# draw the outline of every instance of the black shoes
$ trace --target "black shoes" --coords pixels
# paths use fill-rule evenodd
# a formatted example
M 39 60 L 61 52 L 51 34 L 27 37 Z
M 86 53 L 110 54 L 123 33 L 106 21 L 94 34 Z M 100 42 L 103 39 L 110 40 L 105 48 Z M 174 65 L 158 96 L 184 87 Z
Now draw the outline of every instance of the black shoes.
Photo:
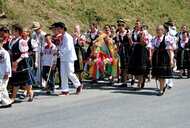
M 142 89 L 140 88 L 134 88 L 133 91 L 140 91 Z
M 156 95 L 159 96 L 163 96 L 164 93 L 162 92 L 160 92 Z
M 117 87 L 123 88 L 124 87 L 128 87 L 127 84 L 122 83 L 124 84 L 121 85 Z
M 8 104 L 10 105 L 4 105 L 0 107 L 1 108 L 11 108 L 12 106 L 12 104 Z
M 134 85 L 135 84 L 135 80 L 131 80 L 131 85 Z

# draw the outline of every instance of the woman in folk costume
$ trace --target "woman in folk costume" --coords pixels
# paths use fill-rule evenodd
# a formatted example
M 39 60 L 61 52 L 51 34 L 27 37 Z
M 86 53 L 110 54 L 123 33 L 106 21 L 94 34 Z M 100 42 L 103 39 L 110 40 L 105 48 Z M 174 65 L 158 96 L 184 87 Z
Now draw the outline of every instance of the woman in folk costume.
M 38 60 L 38 67 L 37 72 L 35 76 L 35 80 L 38 82 L 36 83 L 41 85 L 42 83 L 42 76 L 41 78 L 42 74 L 42 66 L 41 62 L 42 64 L 42 58 L 41 60 L 40 54 L 42 50 L 43 46 L 44 48 L 46 44 L 45 41 L 45 36 L 46 34 L 43 30 L 42 32 L 42 27 L 39 22 L 33 22 L 31 29 L 35 32 L 32 33 L 32 39 L 34 39 L 38 44 L 38 57 L 39 55 Z
M 28 51 L 29 49 L 26 41 L 20 36 L 23 31 L 22 27 L 18 24 L 14 24 L 13 26 L 12 24 L 12 29 L 11 33 L 14 37 L 14 38 L 10 40 L 10 44 L 9 46 L 11 55 L 12 65 L 12 76 L 10 80 L 10 85 L 13 85 L 13 90 L 11 100 L 13 102 L 15 101 L 16 95 L 20 85 L 21 86 L 28 92 L 30 96 L 28 101 L 32 103 L 34 94 L 32 89 L 32 85 L 34 82 L 32 77 L 33 77 L 31 72 L 29 63 L 28 62 L 28 56 L 29 58 Z
M 136 20 L 135 24 L 135 28 L 128 33 L 133 33 L 131 34 L 130 35 L 132 47 L 133 48 L 136 43 L 140 43 L 140 34 L 141 28 L 143 24 L 142 21 L 138 20 Z M 131 85 L 134 85 L 135 81 L 135 77 L 136 76 L 132 75 Z M 144 82 L 143 83 L 144 85 Z
M 83 65 L 82 61 L 85 60 L 86 53 L 85 52 L 84 45 L 86 41 L 86 37 L 85 36 L 80 34 L 80 26 L 78 25 L 76 25 L 74 29 L 73 41 L 74 41 L 76 56 L 77 54 L 77 59 L 74 63 L 75 69 L 75 73 L 77 73 L 79 77 L 79 80 L 82 84 L 82 74 L 84 70 L 84 63 Z
M 178 32 L 176 35 L 178 41 L 182 39 L 182 33 L 184 32 L 188 32 L 188 28 L 187 25 L 183 25 L 181 28 L 181 32 Z M 189 32 L 188 35 L 189 36 L 190 36 Z
M 144 86 L 144 82 L 143 77 L 147 75 L 148 61 L 148 49 L 146 47 L 147 45 L 150 41 L 149 35 L 147 31 L 145 30 L 143 31 L 141 31 L 139 35 L 140 41 L 141 42 L 135 42 L 137 43 L 133 44 L 133 48 L 129 61 L 129 70 L 128 68 L 129 73 L 135 76 L 137 76 L 138 80 L 138 83 L 137 88 L 134 88 L 134 92 L 135 91 L 141 90 Z
M 99 30 L 98 31 L 97 24 L 94 22 L 90 22 L 89 25 L 89 29 L 90 29 L 87 33 L 86 38 L 90 38 L 90 42 L 86 42 L 90 45 L 88 47 L 86 56 L 87 58 L 90 57 L 91 52 L 91 48 L 93 45 L 93 41 L 95 41 L 99 36 L 99 35 L 103 34 L 103 32 Z
M 177 70 L 180 70 L 179 79 L 183 78 L 182 77 L 183 69 L 188 69 L 190 75 L 190 52 L 189 48 L 186 47 L 188 46 L 186 46 L 190 40 L 189 36 L 188 38 L 188 34 L 187 32 L 183 32 L 182 34 L 182 38 L 178 38 L 179 40 L 177 42 L 177 47 L 175 55 L 177 59 Z M 188 78 L 190 77 L 189 75 Z
M 119 23 L 118 26 L 118 31 L 116 37 L 118 49 L 117 50 L 119 54 L 120 58 L 120 65 L 121 63 L 120 70 L 121 68 L 123 82 L 121 86 L 119 87 L 127 87 L 127 80 L 128 62 L 131 52 L 131 44 L 132 46 L 128 33 L 129 31 L 125 29 L 125 24 L 123 23 Z
M 116 31 L 116 27 L 115 25 L 111 25 L 110 27 L 110 31 L 111 35 L 110 33 L 109 38 L 107 35 L 107 40 L 108 44 L 107 42 L 108 45 L 107 45 L 110 52 L 110 58 L 111 56 L 113 60 L 113 64 L 112 67 L 110 64 L 109 67 L 111 66 L 111 70 L 110 84 L 113 85 L 114 83 L 114 78 L 118 78 L 119 80 L 120 74 L 120 66 L 119 68 L 120 63 L 120 59 L 118 53 L 118 49 Z
M 174 41 L 172 37 L 170 36 L 165 35 L 166 31 L 163 25 L 159 25 L 156 30 L 157 36 L 154 36 L 152 39 L 151 47 L 148 48 L 151 48 L 151 54 L 149 57 L 150 60 L 152 60 L 152 74 L 160 83 L 160 88 L 159 92 L 157 96 L 162 96 L 164 93 L 166 88 L 165 83 L 165 79 L 172 78 L 172 71 L 173 59 Z
M 145 31 L 147 34 L 147 45 L 151 44 L 152 36 L 153 35 L 149 34 L 148 29 L 149 27 L 147 25 L 143 25 L 142 27 L 142 31 Z M 147 82 L 151 82 L 151 77 L 152 79 L 151 72 L 151 63 L 149 59 L 148 63 L 147 72 Z M 151 49 L 147 48 L 148 56 L 150 55 L 151 51 Z M 146 77 L 145 75 L 144 77 Z M 142 87 L 142 86 L 141 85 L 141 87 Z
M 3 48 L 8 51 L 9 49 L 9 42 L 11 38 L 9 33 L 9 29 L 6 27 L 1 27 L 0 30 L 0 36 L 4 38 L 3 43 Z

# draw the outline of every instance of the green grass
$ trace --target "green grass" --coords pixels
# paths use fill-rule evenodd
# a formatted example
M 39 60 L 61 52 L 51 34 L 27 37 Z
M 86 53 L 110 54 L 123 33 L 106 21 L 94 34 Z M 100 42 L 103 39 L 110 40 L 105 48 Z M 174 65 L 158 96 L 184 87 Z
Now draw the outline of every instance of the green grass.
M 7 16 L 7 20 L 1 20 L 0 24 L 6 24 L 19 23 L 30 27 L 33 21 L 38 21 L 42 24 L 44 29 L 48 32 L 47 26 L 57 21 L 61 21 L 65 22 L 69 29 L 69 33 L 73 31 L 73 26 L 76 24 L 80 24 L 84 32 L 87 30 L 89 21 L 97 21 L 100 27 L 102 28 L 104 24 L 115 24 L 117 19 L 122 17 L 122 18 L 126 19 L 128 25 L 133 28 L 135 20 L 139 19 L 143 20 L 144 24 L 150 25 L 150 32 L 154 34 L 155 26 L 162 24 L 169 20 L 173 20 L 178 29 L 185 24 L 190 25 L 190 12 L 189 14 L 190 6 L 190 0 L 26 0 L 23 3 L 22 0 L 0 0 L 0 9 L 5 11 Z

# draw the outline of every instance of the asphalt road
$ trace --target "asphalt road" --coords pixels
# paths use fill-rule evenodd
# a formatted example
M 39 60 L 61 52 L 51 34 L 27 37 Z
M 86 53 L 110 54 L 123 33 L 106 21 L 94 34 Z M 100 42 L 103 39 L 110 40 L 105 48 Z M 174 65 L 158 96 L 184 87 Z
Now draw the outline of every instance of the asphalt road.
M 75 89 L 71 87 L 70 96 L 61 97 L 54 95 L 48 96 L 43 92 L 36 90 L 35 91 L 37 95 L 33 102 L 29 103 L 25 100 L 21 100 L 17 99 L 17 101 L 12 108 L 6 109 L 0 109 L 0 128 L 190 128 L 190 79 L 186 79 L 180 80 L 174 79 L 174 86 L 171 90 L 167 90 L 163 97 L 156 97 L 157 92 L 155 90 L 155 82 L 150 83 L 146 84 L 145 89 L 141 91 L 137 92 L 131 91 L 132 87 L 126 88 L 122 88 L 112 87 L 104 83 L 104 82 L 97 85 L 88 84 L 90 83 L 85 84 L 85 87 L 80 95 L 74 95 Z M 57 92 L 61 92 L 58 89 Z

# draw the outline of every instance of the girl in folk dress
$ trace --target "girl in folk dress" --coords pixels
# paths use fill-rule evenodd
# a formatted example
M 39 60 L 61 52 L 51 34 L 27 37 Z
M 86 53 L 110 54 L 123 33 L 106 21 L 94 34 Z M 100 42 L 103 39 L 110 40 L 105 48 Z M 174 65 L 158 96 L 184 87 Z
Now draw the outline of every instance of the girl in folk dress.
M 127 74 L 128 66 L 128 62 L 131 52 L 131 45 L 132 45 L 129 37 L 128 34 L 129 31 L 125 29 L 125 24 L 123 23 L 119 23 L 118 26 L 118 33 L 117 33 L 118 35 L 116 36 L 117 40 L 117 44 L 119 48 L 118 50 L 119 56 L 120 54 L 120 59 L 121 67 L 120 67 L 122 74 L 122 78 L 123 82 L 121 86 L 118 87 L 127 87 Z
M 13 85 L 13 90 L 11 100 L 13 102 L 15 101 L 16 95 L 19 88 L 19 86 L 21 86 L 26 90 L 27 90 L 30 96 L 28 101 L 31 102 L 33 101 L 33 98 L 34 94 L 32 89 L 32 85 L 34 82 L 32 76 L 32 75 L 28 61 L 28 56 L 29 58 L 28 52 L 28 48 L 29 50 L 27 43 L 24 39 L 20 38 L 22 37 L 20 36 L 23 31 L 22 27 L 18 24 L 14 24 L 13 26 L 12 24 L 12 29 L 11 33 L 14 37 L 14 38 L 10 40 L 10 44 L 9 47 L 11 55 L 12 63 L 12 76 L 10 80 L 10 85 Z
M 85 60 L 86 53 L 85 52 L 84 45 L 86 41 L 86 37 L 85 36 L 80 34 L 80 26 L 78 25 L 76 25 L 74 29 L 74 33 L 73 38 L 75 47 L 75 51 L 77 56 L 77 59 L 74 64 L 75 68 L 75 73 L 77 73 L 79 77 L 79 80 L 82 84 L 82 74 L 84 70 L 84 63 L 83 65 L 82 61 Z
M 145 31 L 141 31 L 139 35 L 140 38 L 140 42 L 136 42 L 133 47 L 133 48 L 129 62 L 129 73 L 133 75 L 138 77 L 138 83 L 137 88 L 134 88 L 134 91 L 137 91 L 144 87 L 144 83 L 143 76 L 146 76 L 147 75 L 148 61 L 148 49 L 146 47 L 149 42 L 149 36 L 148 32 L 144 30 Z
M 156 30 L 157 36 L 154 36 L 152 39 L 152 43 L 150 49 L 151 47 L 151 54 L 149 57 L 150 60 L 152 60 L 152 67 L 153 65 L 152 74 L 153 76 L 157 78 L 160 83 L 160 88 L 159 92 L 157 96 L 162 96 L 164 93 L 166 88 L 165 83 L 165 79 L 170 78 L 172 78 L 172 71 L 173 59 L 173 55 L 174 45 L 173 47 L 174 42 L 173 38 L 169 36 L 165 35 L 166 31 L 163 25 L 159 25 Z

